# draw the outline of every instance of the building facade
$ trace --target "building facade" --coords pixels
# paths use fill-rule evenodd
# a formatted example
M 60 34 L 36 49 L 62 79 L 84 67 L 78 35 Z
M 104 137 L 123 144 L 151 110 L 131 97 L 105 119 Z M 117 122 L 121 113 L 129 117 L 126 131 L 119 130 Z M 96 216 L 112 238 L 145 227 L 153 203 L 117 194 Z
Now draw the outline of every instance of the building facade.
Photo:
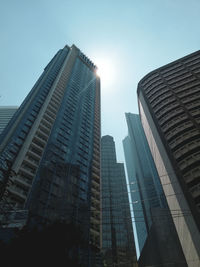
M 135 244 L 137 249 L 137 256 L 139 260 L 139 266 L 141 267 L 149 265 L 154 266 L 171 264 L 174 263 L 174 266 L 187 266 L 184 257 L 176 231 L 171 217 L 166 199 L 158 174 L 141 122 L 139 114 L 125 113 L 128 129 L 128 136 L 123 140 L 123 144 L 126 164 L 131 198 L 131 205 L 133 212 L 133 219 Z
M 75 45 L 71 47 L 67 46 L 60 50 L 56 54 L 48 64 L 40 77 L 15 114 L 11 122 L 2 133 L 0 143 L 0 162 L 2 167 L 0 171 L 1 187 L 1 205 L 4 210 L 29 210 L 29 222 L 36 225 L 48 224 L 57 220 L 63 220 L 77 224 L 83 228 L 84 237 L 91 248 L 98 251 L 100 247 L 100 80 L 96 73 L 96 67 Z M 90 266 L 89 257 L 84 257 L 83 266 Z M 90 254 L 90 248 L 87 253 Z
M 148 234 L 152 224 L 152 215 L 151 217 L 152 208 L 160 207 L 161 208 L 167 208 L 167 203 L 164 194 L 151 153 L 141 124 L 139 115 L 135 114 L 127 113 L 125 114 L 128 128 L 128 135 L 123 141 L 124 152 L 131 195 L 131 199 L 132 209 L 135 217 L 134 222 L 136 230 L 136 234 L 134 235 L 137 246 L 137 254 L 138 259 L 142 250 L 146 241 Z
M 145 76 L 138 84 L 138 96 L 140 115 L 143 126 L 159 175 L 168 203 L 188 266 L 199 266 L 200 262 L 200 162 L 200 51 L 198 51 L 153 71 Z M 173 214 L 174 210 L 178 213 L 175 217 Z
M 18 107 L 14 106 L 0 106 L 0 134 L 1 134 L 6 126 L 9 122 L 11 118 L 12 118 Z
M 112 136 L 107 135 L 102 137 L 101 142 L 101 169 L 102 191 L 102 249 L 105 266 L 121 266 L 127 267 L 132 266 L 136 266 L 136 253 L 135 251 L 133 234 L 131 217 L 126 182 L 124 167 L 123 163 L 117 163 L 116 158 L 115 144 Z

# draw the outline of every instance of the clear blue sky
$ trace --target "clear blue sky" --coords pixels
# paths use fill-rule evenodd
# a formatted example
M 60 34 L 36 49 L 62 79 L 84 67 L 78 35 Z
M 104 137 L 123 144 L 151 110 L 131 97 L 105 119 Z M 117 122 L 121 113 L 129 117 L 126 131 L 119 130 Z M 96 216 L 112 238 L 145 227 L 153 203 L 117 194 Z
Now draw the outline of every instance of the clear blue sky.
M 78 47 L 95 63 L 95 59 L 100 57 L 109 58 L 113 63 L 116 73 L 115 78 L 110 85 L 102 86 L 102 135 L 109 134 L 113 136 L 116 143 L 118 160 L 123 161 L 122 139 L 127 135 L 127 129 L 124 112 L 138 113 L 136 90 L 139 80 L 150 71 L 197 50 L 199 50 L 200 42 L 200 0 L 98 0 L 4 0 L 0 1 L 0 30 L 1 34 L 0 49 L 0 105 L 20 105 L 23 100 L 34 84 L 48 62 L 58 50 L 66 44 L 70 45 L 74 44 Z

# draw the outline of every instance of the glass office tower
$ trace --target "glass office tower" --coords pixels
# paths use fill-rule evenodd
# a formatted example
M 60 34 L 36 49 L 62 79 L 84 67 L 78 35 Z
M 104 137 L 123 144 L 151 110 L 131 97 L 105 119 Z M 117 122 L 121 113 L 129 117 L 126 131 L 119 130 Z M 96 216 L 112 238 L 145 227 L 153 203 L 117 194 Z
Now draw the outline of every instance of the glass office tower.
M 135 238 L 135 242 L 137 247 L 137 253 L 138 259 L 143 248 L 152 224 L 152 217 L 151 213 L 153 208 L 157 207 L 166 208 L 167 204 L 164 194 L 153 159 L 141 124 L 139 115 L 137 114 L 125 113 L 128 129 L 128 136 L 123 140 L 123 144 L 126 164 L 131 195 L 131 203 L 134 214 L 134 223 L 136 230 Z
M 171 212 L 176 210 L 179 216 L 172 215 L 178 234 L 187 262 L 189 266 L 199 266 L 200 262 L 200 50 L 150 72 L 138 83 L 138 95 L 140 115 L 143 126 L 163 187 Z
M 101 142 L 101 169 L 102 191 L 102 248 L 104 261 L 107 266 L 114 266 L 129 267 L 136 266 L 136 254 L 134 246 L 134 242 L 130 209 L 128 197 L 124 167 L 123 163 L 117 163 L 116 159 L 115 144 L 112 136 L 107 135 L 102 137 Z
M 67 46 L 57 52 L 45 68 L 42 74 L 13 117 L 11 122 L 2 133 L 0 141 L 0 155 L 1 207 L 8 212 L 24 210 L 29 212 L 29 222 L 36 225 L 50 223 L 60 219 L 80 225 L 83 229 L 85 238 L 90 246 L 98 250 L 100 246 L 100 81 L 96 73 L 96 67 L 75 45 L 71 47 Z M 86 259 L 82 266 L 90 266 Z M 4 224 L 7 224 L 4 217 Z
M 172 219 L 160 180 L 144 131 L 138 114 L 126 113 L 126 118 L 128 129 L 128 136 L 123 140 L 124 152 L 128 176 L 131 199 L 131 205 L 133 213 L 134 236 L 139 266 L 167 266 L 168 264 L 179 267 L 187 266 L 183 253 Z
M 16 111 L 18 107 L 14 106 L 0 106 L 0 135 L 4 129 L 9 122 L 12 117 Z

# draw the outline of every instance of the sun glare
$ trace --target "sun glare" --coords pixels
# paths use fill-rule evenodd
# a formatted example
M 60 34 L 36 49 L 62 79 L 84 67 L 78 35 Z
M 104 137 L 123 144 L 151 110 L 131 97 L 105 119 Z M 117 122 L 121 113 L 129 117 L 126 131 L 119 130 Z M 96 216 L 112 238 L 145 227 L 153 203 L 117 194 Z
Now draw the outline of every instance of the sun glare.
M 100 77 L 102 85 L 104 86 L 108 86 L 113 84 L 115 76 L 114 73 L 114 67 L 112 62 L 106 59 L 100 59 L 96 61 L 97 69 L 98 67 L 97 74 Z

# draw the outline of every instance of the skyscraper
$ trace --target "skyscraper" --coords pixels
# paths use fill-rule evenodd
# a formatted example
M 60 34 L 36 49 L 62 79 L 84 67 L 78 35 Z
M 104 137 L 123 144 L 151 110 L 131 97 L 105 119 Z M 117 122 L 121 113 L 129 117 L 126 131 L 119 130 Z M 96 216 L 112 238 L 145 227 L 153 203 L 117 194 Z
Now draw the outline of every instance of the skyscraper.
M 126 119 L 128 127 L 128 136 L 123 140 L 123 144 L 126 164 L 131 195 L 131 203 L 135 218 L 134 223 L 136 228 L 135 241 L 138 247 L 138 259 L 147 238 L 148 233 L 151 227 L 152 223 L 151 209 L 156 207 L 165 208 L 167 207 L 167 203 L 164 194 L 151 154 L 140 120 L 139 115 L 136 114 L 126 113 Z
M 139 108 L 142 123 L 159 175 L 168 203 L 172 214 L 175 209 L 179 214 L 177 217 L 172 215 L 188 266 L 197 266 L 200 262 L 200 194 L 200 114 L 199 110 L 200 106 L 200 50 L 187 56 L 173 62 L 149 73 L 139 82 L 138 87 Z
M 17 108 L 16 106 L 0 106 L 0 135 L 4 129 L 14 114 L 16 112 Z
M 131 205 L 133 212 L 134 237 L 137 250 L 137 256 L 139 260 L 139 266 L 145 266 L 149 265 L 153 266 L 170 264 L 174 263 L 174 266 L 178 266 L 182 267 L 187 265 L 186 264 L 184 257 L 176 231 L 172 220 L 164 193 L 152 155 L 138 114 L 127 113 L 125 114 L 128 128 L 128 136 L 123 141 L 124 151 L 131 197 Z
M 107 135 L 102 137 L 101 142 L 101 169 L 102 191 L 102 248 L 104 260 L 107 266 L 125 266 L 123 267 L 135 266 L 136 262 L 136 256 L 135 252 L 133 234 L 131 217 L 126 182 L 124 167 L 123 163 L 117 163 L 116 159 L 115 144 L 112 136 Z
M 5 210 L 27 210 L 29 214 L 29 222 L 36 225 L 50 223 L 56 220 L 63 220 L 80 225 L 83 229 L 85 238 L 90 246 L 99 249 L 100 245 L 100 81 L 96 73 L 96 67 L 75 45 L 71 47 L 67 46 L 60 50 L 56 54 L 48 64 L 40 77 L 15 114 L 12 120 L 3 133 L 0 142 L 0 159 L 1 167 L 0 171 L 1 187 L 1 204 Z M 86 259 L 83 266 L 90 266 Z

